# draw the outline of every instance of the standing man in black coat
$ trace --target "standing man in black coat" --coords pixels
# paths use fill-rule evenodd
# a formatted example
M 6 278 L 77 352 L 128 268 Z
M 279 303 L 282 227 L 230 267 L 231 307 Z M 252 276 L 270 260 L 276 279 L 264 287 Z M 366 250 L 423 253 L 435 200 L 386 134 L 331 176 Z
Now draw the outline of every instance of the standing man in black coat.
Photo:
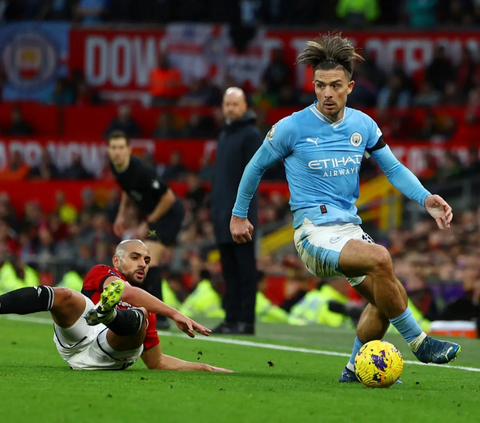
M 255 239 L 251 242 L 244 244 L 237 244 L 233 241 L 230 231 L 230 222 L 232 210 L 236 199 L 237 191 L 244 169 L 262 143 L 262 137 L 259 131 L 255 126 L 256 114 L 248 108 L 244 92 L 240 88 L 231 87 L 225 92 L 222 105 L 223 113 L 226 122 L 218 141 L 215 170 L 210 201 L 215 234 L 221 258 L 222 271 L 226 286 L 226 290 L 224 298 L 224 307 L 226 311 L 226 319 L 212 332 L 218 334 L 254 334 L 255 312 L 255 304 L 258 279 L 255 252 Z M 257 212 L 257 200 L 256 195 L 252 200 L 248 214 L 248 219 L 254 225 L 258 221 Z

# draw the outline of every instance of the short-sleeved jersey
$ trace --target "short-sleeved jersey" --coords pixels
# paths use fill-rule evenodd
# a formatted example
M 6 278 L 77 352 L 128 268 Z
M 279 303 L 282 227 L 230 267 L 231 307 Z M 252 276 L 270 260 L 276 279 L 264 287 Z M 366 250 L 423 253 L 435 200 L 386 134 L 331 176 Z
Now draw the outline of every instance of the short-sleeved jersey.
M 136 157 L 132 156 L 128 167 L 122 172 L 118 172 L 112 164 L 110 164 L 112 172 L 123 191 L 127 193 L 129 197 L 139 208 L 145 214 L 150 214 L 155 208 L 162 197 L 169 187 L 167 183 L 157 175 L 155 169 L 143 161 Z
M 333 122 L 319 112 L 315 104 L 283 119 L 273 126 L 264 140 L 264 144 L 271 154 L 280 159 L 284 159 L 287 179 L 291 196 L 290 204 L 294 217 L 294 228 L 300 227 L 306 217 L 316 225 L 343 223 L 361 224 L 361 220 L 354 205 L 359 196 L 359 173 L 362 159 L 367 149 L 374 148 L 382 134 L 376 123 L 367 115 L 355 109 L 346 108 L 343 119 Z
M 124 281 L 126 281 L 125 277 L 118 271 L 112 267 L 104 265 L 96 265 L 88 272 L 85 278 L 82 290 L 82 294 L 91 299 L 94 304 L 98 303 L 100 299 L 100 295 L 103 290 L 103 285 L 107 278 L 114 276 Z M 144 345 L 145 350 L 153 347 L 160 343 L 156 327 L 156 315 L 153 313 L 148 313 L 148 325 Z M 124 302 L 119 302 L 118 307 L 123 309 L 133 307 L 129 304 Z

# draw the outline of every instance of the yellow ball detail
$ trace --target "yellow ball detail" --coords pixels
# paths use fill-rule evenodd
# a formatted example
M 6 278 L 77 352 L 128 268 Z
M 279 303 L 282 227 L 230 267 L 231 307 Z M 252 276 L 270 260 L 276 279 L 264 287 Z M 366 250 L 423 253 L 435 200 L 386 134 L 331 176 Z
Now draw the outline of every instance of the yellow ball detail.
M 388 342 L 379 340 L 375 340 L 364 344 L 355 357 L 355 373 L 359 381 L 365 386 L 373 388 L 383 388 L 388 387 L 395 383 L 400 377 L 402 373 L 404 364 L 402 355 L 394 345 Z

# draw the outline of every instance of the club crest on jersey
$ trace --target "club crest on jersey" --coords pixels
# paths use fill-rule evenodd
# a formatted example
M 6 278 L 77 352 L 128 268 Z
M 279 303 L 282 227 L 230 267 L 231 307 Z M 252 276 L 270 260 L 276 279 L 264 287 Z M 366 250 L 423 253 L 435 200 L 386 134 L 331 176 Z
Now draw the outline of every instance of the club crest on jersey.
M 357 147 L 362 143 L 363 139 L 362 135 L 358 132 L 355 132 L 351 135 L 350 140 L 351 144 L 355 147 Z
M 267 134 L 267 138 L 268 140 L 272 140 L 273 139 L 276 127 L 276 125 L 273 125 Z
M 121 277 L 120 274 L 111 269 L 109 269 L 108 273 L 115 276 L 120 277 Z

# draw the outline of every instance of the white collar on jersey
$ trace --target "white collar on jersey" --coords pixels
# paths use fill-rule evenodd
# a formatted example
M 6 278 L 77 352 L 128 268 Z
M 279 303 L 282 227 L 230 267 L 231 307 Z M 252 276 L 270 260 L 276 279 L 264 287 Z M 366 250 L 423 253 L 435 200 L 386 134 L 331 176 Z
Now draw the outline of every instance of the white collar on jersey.
M 319 119 L 335 128 L 339 126 L 344 122 L 346 114 L 346 109 L 345 109 L 343 118 L 335 122 L 330 119 L 321 113 L 316 107 L 317 101 L 315 101 L 315 103 L 309 108 Z

